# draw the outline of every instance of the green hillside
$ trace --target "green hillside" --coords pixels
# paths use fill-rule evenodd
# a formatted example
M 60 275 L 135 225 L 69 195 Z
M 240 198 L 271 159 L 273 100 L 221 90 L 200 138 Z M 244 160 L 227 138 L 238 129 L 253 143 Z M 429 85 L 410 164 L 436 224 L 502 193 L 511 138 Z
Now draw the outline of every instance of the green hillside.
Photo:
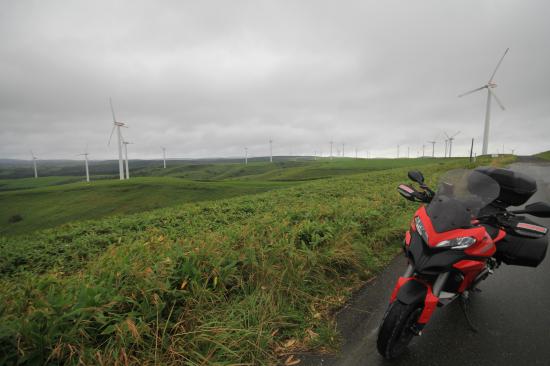
M 550 150 L 548 151 L 542 152 L 538 154 L 535 155 L 535 156 L 546 160 L 550 160 Z
M 299 183 L 263 182 L 271 191 L 258 194 L 188 203 L 127 215 L 115 215 L 98 220 L 80 221 L 26 235 L 0 236 L 0 355 L 0 364 L 143 364 L 196 365 L 275 364 L 287 351 L 295 349 L 333 349 L 339 342 L 331 313 L 362 283 L 370 278 L 398 252 L 403 232 L 416 205 L 401 198 L 395 191 L 396 185 L 406 180 L 407 167 L 369 172 Z M 183 181 L 198 190 L 211 184 L 237 190 L 249 183 L 248 193 L 258 188 L 255 181 L 191 182 L 176 178 L 141 178 L 126 182 L 106 181 L 84 187 L 79 183 L 1 193 L 7 196 L 22 194 L 36 195 L 36 200 L 56 194 L 84 194 L 89 187 L 115 192 L 107 201 L 136 192 L 146 192 L 128 202 L 145 201 L 156 192 L 173 184 L 175 191 Z M 467 165 L 466 159 L 427 164 L 421 168 L 431 184 L 446 170 Z M 56 197 L 35 207 L 39 211 L 46 205 L 55 205 L 62 211 L 67 203 L 61 196 Z M 153 189 L 137 189 L 134 185 L 160 184 Z M 172 191 L 166 194 L 167 202 L 179 196 Z M 90 197 L 90 202 L 108 197 L 104 194 Z M 214 191 L 203 194 L 213 199 Z
M 81 177 L 68 176 L 15 179 L 0 179 L 0 234 L 15 234 L 28 233 L 38 229 L 48 228 L 74 221 L 98 218 L 118 214 L 130 214 L 190 202 L 213 200 L 247 194 L 253 194 L 279 188 L 313 179 L 320 179 L 387 169 L 403 166 L 421 166 L 435 163 L 430 159 L 335 159 L 312 161 L 277 161 L 273 163 L 255 162 L 247 165 L 234 163 L 224 164 L 219 163 L 180 165 L 165 169 L 159 168 L 140 170 L 134 173 L 149 176 L 137 176 L 125 181 L 114 179 L 94 180 L 90 183 L 83 182 Z
M 39 229 L 53 227 L 67 222 L 97 218 L 118 214 L 130 214 L 184 203 L 208 200 L 213 200 L 247 194 L 252 194 L 289 186 L 283 182 L 263 182 L 257 181 L 235 182 L 196 182 L 170 177 L 142 177 L 124 181 L 110 180 L 97 181 L 90 184 L 83 182 L 16 191 L 0 192 L 0 234 L 11 234 L 26 233 Z M 41 177 L 47 183 L 60 181 Z M 17 215 L 21 221 L 10 222 Z

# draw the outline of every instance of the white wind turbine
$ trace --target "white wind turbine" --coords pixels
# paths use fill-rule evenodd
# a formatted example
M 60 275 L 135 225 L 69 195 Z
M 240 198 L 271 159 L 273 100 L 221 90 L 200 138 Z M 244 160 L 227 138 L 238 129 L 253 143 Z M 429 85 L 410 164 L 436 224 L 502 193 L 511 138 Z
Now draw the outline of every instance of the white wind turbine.
M 449 136 L 445 131 L 445 136 L 446 134 L 448 141 L 447 139 L 449 145 L 448 152 L 448 156 L 450 159 L 452 152 L 452 144 L 455 137 L 461 132 L 459 131 L 454 134 L 455 135 Z
M 270 147 L 270 162 L 272 163 L 273 161 L 272 146 L 273 141 L 270 137 L 269 141 Z
M 432 144 L 432 157 L 434 157 L 435 145 L 437 141 L 427 141 L 427 142 Z
M 114 109 L 113 107 L 111 98 L 109 98 L 109 101 L 112 114 L 113 122 L 113 127 L 110 136 L 108 144 L 109 146 L 115 129 L 117 130 L 117 143 L 119 159 L 119 174 L 120 180 L 124 180 L 124 170 L 123 166 L 122 147 L 123 142 L 120 127 L 127 127 L 125 123 L 117 121 L 115 115 Z
M 132 144 L 134 143 L 123 140 L 122 142 L 124 146 L 125 158 L 125 163 L 126 179 L 129 179 L 129 171 L 128 160 L 127 145 Z
M 165 170 L 166 167 L 166 148 L 164 147 L 162 147 L 163 153 L 163 166 Z
M 34 171 L 34 177 L 35 179 L 38 178 L 37 167 L 37 162 L 38 158 L 34 155 L 33 151 L 31 149 L 31 154 L 33 163 Z
M 249 164 L 248 163 L 248 147 L 246 147 L 244 148 L 245 152 L 245 165 Z
M 503 111 L 505 108 L 492 89 L 498 86 L 493 80 L 497 71 L 509 49 L 508 47 L 499 61 L 488 82 L 484 85 L 476 89 L 469 91 L 458 96 L 458 97 L 462 97 L 469 94 L 485 89 L 487 89 L 487 99 L 485 121 L 483 139 L 482 155 L 486 155 L 488 150 L 488 143 L 490 123 L 491 101 L 492 96 Z
M 88 146 L 86 145 L 85 153 L 79 154 L 77 155 L 80 156 L 84 156 L 85 160 L 85 164 L 86 180 L 88 182 L 90 182 L 89 170 L 88 161 L 88 154 L 89 156 L 88 150 Z

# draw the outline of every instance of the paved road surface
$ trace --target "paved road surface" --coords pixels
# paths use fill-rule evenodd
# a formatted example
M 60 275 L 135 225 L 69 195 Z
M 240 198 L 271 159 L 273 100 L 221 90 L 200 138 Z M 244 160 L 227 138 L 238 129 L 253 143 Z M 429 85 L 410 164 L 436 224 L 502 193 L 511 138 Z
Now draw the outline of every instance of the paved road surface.
M 497 365 L 550 365 L 550 254 L 538 268 L 517 267 L 503 265 L 491 276 L 479 286 L 483 292 L 472 295 L 472 317 L 481 332 L 473 333 L 469 328 L 457 301 L 436 311 L 422 336 L 414 338 L 407 353 L 397 360 L 389 362 L 383 359 L 376 350 L 377 329 L 396 279 L 405 270 L 405 260 L 400 256 L 375 280 L 364 288 L 337 317 L 338 325 L 344 337 L 344 342 L 340 355 L 336 357 L 313 356 L 305 357 L 300 365 L 366 365 L 370 366 L 381 365 L 446 365 L 480 365 L 484 366 Z M 510 168 L 523 172 L 537 178 L 539 190 L 530 201 L 550 201 L 550 164 L 538 163 L 516 163 Z M 550 219 L 533 218 L 538 222 L 550 227 Z

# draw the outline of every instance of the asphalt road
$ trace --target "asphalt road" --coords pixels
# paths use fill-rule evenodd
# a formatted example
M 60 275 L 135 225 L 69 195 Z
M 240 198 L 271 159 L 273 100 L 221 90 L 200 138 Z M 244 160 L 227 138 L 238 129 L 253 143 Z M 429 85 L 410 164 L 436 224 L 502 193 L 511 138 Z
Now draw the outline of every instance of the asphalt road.
M 538 268 L 519 267 L 503 265 L 491 276 L 478 287 L 483 291 L 471 296 L 471 313 L 474 322 L 479 329 L 479 333 L 472 332 L 466 322 L 458 301 L 436 311 L 421 337 L 415 337 L 409 346 L 409 350 L 399 360 L 385 361 L 376 350 L 377 329 L 383 315 L 396 280 L 405 269 L 405 259 L 401 256 L 395 259 L 385 271 L 361 290 L 337 316 L 337 323 L 345 342 L 338 356 L 302 355 L 301 365 L 366 365 L 370 366 L 381 365 L 443 365 L 447 366 L 456 365 L 550 365 L 550 254 Z M 536 178 L 538 182 L 538 191 L 529 201 L 550 201 L 550 163 L 517 163 L 510 167 L 515 170 L 526 173 Z M 537 222 L 550 227 L 550 219 L 532 218 Z

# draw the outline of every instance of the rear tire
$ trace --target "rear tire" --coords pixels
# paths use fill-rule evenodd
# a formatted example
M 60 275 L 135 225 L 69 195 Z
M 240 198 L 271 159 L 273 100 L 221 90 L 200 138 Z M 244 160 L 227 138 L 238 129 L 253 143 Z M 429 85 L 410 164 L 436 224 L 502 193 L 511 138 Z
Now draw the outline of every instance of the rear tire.
M 406 350 L 407 346 L 415 334 L 412 332 L 411 328 L 417 321 L 422 311 L 422 304 L 417 303 L 413 304 L 405 304 L 396 299 L 394 302 L 390 304 L 386 312 L 378 333 L 377 346 L 379 352 L 385 359 L 392 359 L 398 357 Z

